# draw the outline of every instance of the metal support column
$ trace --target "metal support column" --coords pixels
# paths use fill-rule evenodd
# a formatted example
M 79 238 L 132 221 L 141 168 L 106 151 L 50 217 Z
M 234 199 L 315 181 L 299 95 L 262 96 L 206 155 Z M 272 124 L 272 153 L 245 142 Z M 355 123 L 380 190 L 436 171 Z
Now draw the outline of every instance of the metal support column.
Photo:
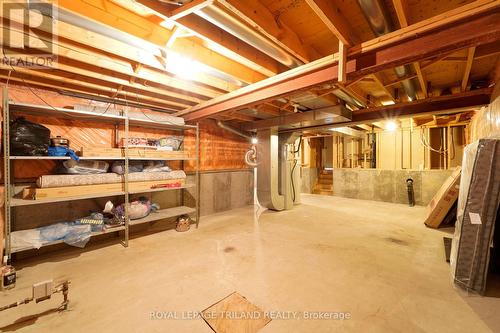
M 124 179 L 125 204 L 125 219 L 124 246 L 128 248 L 129 238 L 129 224 L 130 220 L 129 215 L 129 204 L 130 206 L 129 199 L 129 110 L 126 106 L 124 115 L 125 117 L 125 159 L 124 163 L 125 168 Z
M 4 221 L 5 225 L 4 227 L 5 233 L 4 237 L 5 239 L 5 254 L 10 261 L 11 257 L 11 208 L 10 203 L 12 196 L 11 173 L 10 148 L 10 118 L 9 105 L 8 92 L 7 88 L 2 88 L 2 102 L 3 124 L 3 142 L 4 164 L 4 209 L 5 215 Z
M 197 123 L 196 126 L 196 144 L 195 148 L 196 160 L 196 169 L 195 173 L 196 191 L 196 227 L 197 229 L 199 224 L 200 218 L 200 185 L 200 175 L 199 171 L 200 165 L 200 149 L 199 144 L 200 146 L 199 127 L 199 123 Z

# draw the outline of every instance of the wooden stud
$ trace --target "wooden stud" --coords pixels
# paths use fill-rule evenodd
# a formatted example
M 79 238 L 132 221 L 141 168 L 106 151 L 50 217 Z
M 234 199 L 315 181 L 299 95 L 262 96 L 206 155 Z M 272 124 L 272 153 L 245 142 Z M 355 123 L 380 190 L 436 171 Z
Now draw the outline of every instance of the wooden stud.
M 407 18 L 407 4 L 405 0 L 393 0 L 393 4 L 396 11 L 396 14 L 398 18 L 401 28 L 407 27 L 409 24 Z
M 384 91 L 390 98 L 391 100 L 395 102 L 395 99 L 392 93 L 383 82 L 381 78 L 380 79 L 380 74 L 376 73 L 372 75 L 372 76 L 374 80 Z
M 427 81 L 426 81 L 422 72 L 421 67 L 419 62 L 414 62 L 415 71 L 416 71 L 419 83 L 423 94 L 423 98 L 427 98 L 428 96 L 427 85 Z
M 59 6 L 75 13 L 135 36 L 155 45 L 163 49 L 171 33 L 169 30 L 150 20 L 126 9 L 109 0 L 61 0 L 57 2 Z M 190 39 L 183 38 L 178 40 L 171 48 L 177 53 L 187 55 L 193 60 L 200 62 L 221 72 L 247 83 L 252 83 L 266 78 L 266 76 L 251 69 L 230 58 L 223 56 L 196 42 Z M 92 33 L 86 30 L 79 33 L 71 34 L 68 38 L 75 40 Z M 221 80 L 211 75 L 210 78 L 204 84 L 212 86 Z M 125 48 L 116 48 L 111 46 L 108 48 L 112 53 L 117 52 L 121 53 L 130 52 Z M 105 43 L 98 43 L 98 49 L 106 48 L 109 45 Z M 142 56 L 144 52 L 137 52 Z M 131 52 L 135 48 L 130 48 Z
M 217 3 L 223 6 L 229 11 L 242 20 L 257 31 L 265 36 L 301 61 L 305 63 L 310 61 L 309 53 L 298 36 L 292 29 L 282 22 L 278 23 L 273 13 L 263 4 L 258 0 L 247 0 L 243 1 L 237 0 L 218 0 Z
M 334 1 L 328 0 L 306 0 L 307 3 L 316 14 L 321 20 L 328 28 L 343 44 L 348 45 L 353 45 L 357 42 L 357 38 L 354 34 L 352 29 L 345 17 L 340 11 L 336 5 Z
M 194 0 L 182 6 L 181 6 L 170 13 L 169 18 L 174 21 L 179 19 L 185 16 L 193 13 L 198 10 L 202 9 L 207 6 L 212 4 L 214 0 Z
M 465 70 L 461 85 L 461 91 L 463 92 L 465 91 L 467 87 L 474 58 L 475 51 L 476 47 L 472 47 L 468 49 L 467 61 Z
M 338 76 L 338 81 L 343 83 L 346 82 L 347 78 L 346 74 L 347 66 L 347 46 L 340 39 L 339 42 L 339 55 Z

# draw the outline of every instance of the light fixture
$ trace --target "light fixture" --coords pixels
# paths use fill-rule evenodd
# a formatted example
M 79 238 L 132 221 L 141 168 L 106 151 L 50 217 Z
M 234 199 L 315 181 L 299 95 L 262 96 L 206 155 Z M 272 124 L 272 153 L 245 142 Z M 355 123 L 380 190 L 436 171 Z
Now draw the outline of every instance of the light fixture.
M 197 74 L 203 70 L 202 65 L 197 62 L 173 52 L 167 54 L 166 70 L 171 72 L 183 79 L 188 80 L 192 80 L 196 78 Z
M 392 121 L 387 121 L 385 124 L 385 129 L 389 131 L 394 131 L 396 130 L 398 126 L 397 126 L 396 122 L 391 120 Z
M 395 103 L 394 101 L 390 100 L 386 101 L 382 101 L 381 103 L 383 106 L 394 105 Z
M 257 144 L 258 143 L 258 139 L 256 137 L 252 137 L 251 142 L 253 144 Z

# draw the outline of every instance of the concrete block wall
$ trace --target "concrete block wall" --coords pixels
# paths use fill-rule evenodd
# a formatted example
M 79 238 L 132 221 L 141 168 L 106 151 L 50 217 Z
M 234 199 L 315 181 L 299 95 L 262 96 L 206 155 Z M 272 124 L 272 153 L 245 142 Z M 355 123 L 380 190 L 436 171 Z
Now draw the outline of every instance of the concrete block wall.
M 318 177 L 318 169 L 316 168 L 302 168 L 302 175 L 301 173 L 302 180 L 302 184 L 301 189 L 302 193 L 312 193 L 313 189 Z
M 232 170 L 228 171 L 202 172 L 200 176 L 200 213 L 202 216 L 225 211 L 253 204 L 254 183 L 253 170 Z M 194 189 L 185 190 L 185 202 L 188 206 L 192 202 Z M 194 182 L 194 175 L 190 174 L 188 177 L 188 182 Z
M 350 198 L 408 204 L 406 181 L 409 178 L 413 179 L 413 184 L 416 205 L 427 205 L 445 181 L 451 174 L 453 170 L 391 170 L 369 169 L 333 169 L 333 195 Z

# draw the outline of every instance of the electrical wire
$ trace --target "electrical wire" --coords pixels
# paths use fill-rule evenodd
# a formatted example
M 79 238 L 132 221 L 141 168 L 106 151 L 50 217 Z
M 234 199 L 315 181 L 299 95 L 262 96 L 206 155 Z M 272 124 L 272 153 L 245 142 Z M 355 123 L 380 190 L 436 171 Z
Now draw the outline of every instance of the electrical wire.
M 297 150 L 293 151 L 292 150 L 294 157 L 294 164 L 291 171 L 291 176 L 292 194 L 292 201 L 295 202 L 296 196 L 296 192 L 294 182 L 294 176 L 293 178 L 294 171 L 298 163 L 298 161 L 299 160 L 295 159 L 295 154 L 296 154 L 301 151 L 300 150 L 302 142 L 303 135 L 301 135 L 299 139 L 299 142 Z
M 421 129 L 420 140 L 423 146 L 431 151 L 441 154 L 444 154 L 448 152 L 448 149 L 442 149 L 443 147 L 442 141 L 441 141 L 439 149 L 436 149 L 430 146 L 430 144 L 425 140 L 424 135 L 424 127 L 421 127 Z

